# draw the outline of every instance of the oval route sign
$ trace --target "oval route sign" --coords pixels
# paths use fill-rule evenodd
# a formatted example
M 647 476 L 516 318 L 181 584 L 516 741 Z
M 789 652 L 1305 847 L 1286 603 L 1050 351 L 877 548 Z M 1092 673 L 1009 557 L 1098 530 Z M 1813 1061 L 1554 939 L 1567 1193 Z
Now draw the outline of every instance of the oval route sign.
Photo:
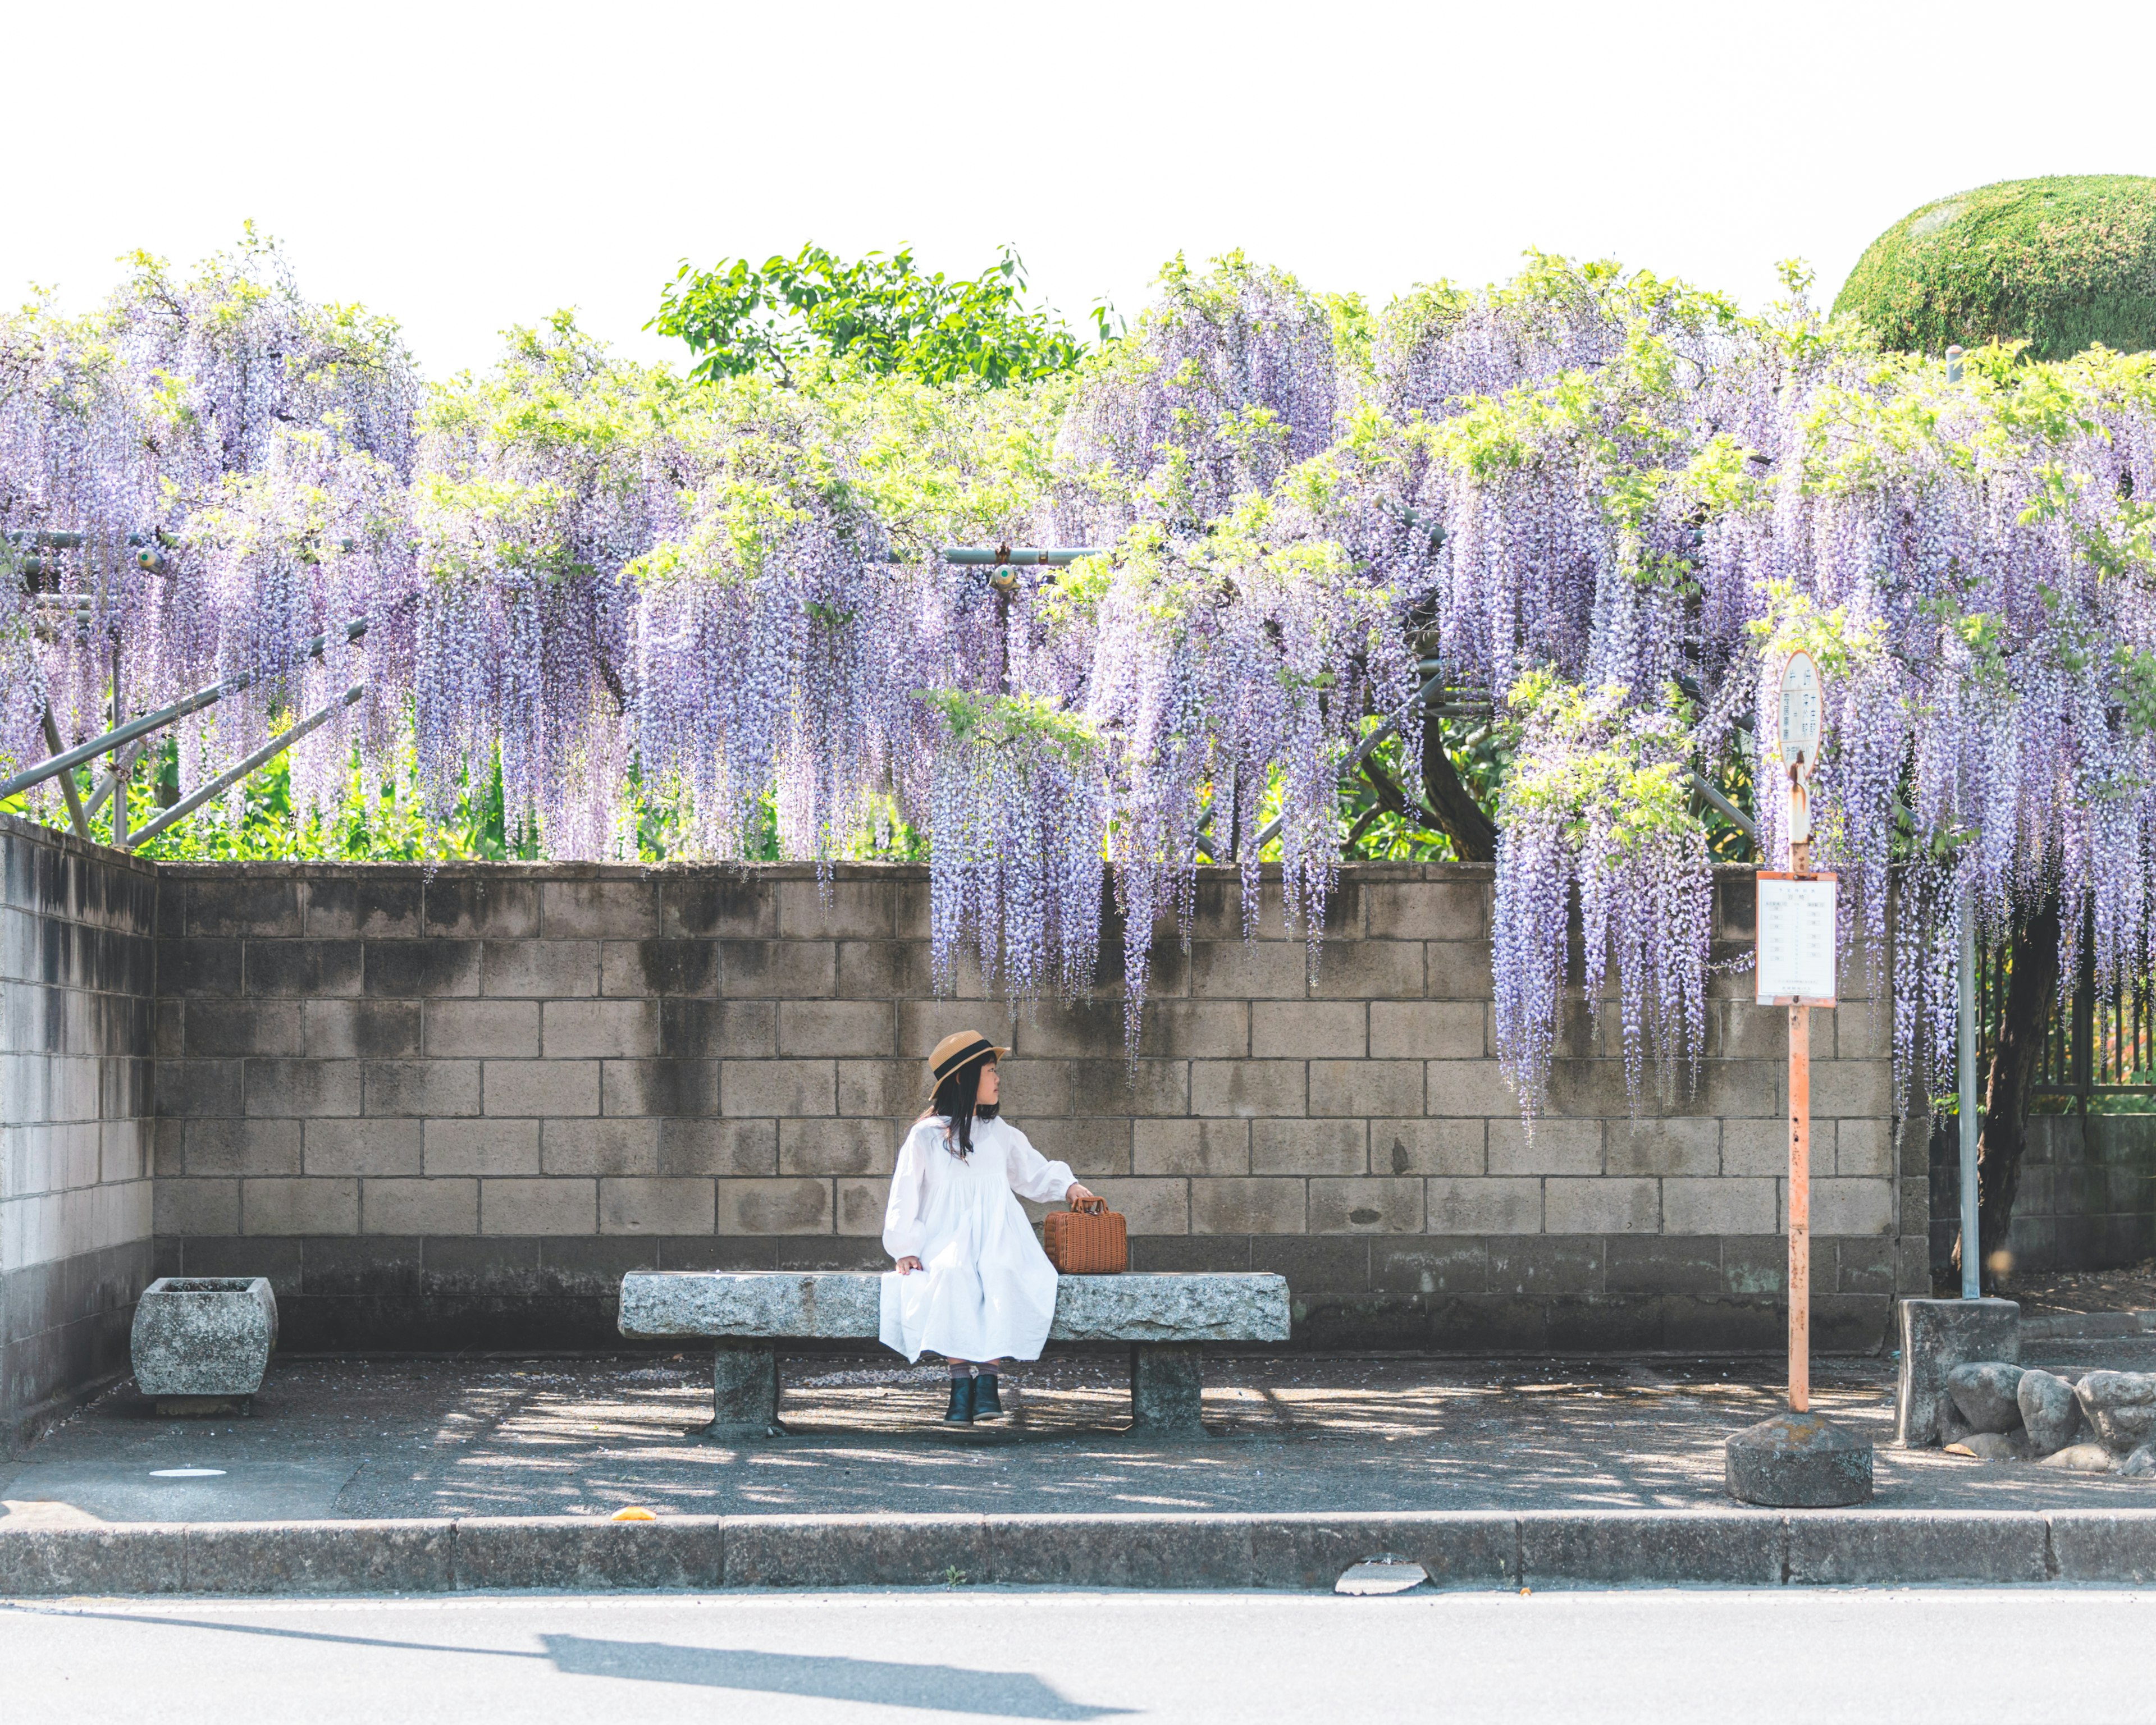
M 1821 737 L 1821 691 L 1817 668 L 1809 652 L 1800 649 L 1792 652 L 1782 667 L 1779 686 L 1779 752 L 1781 761 L 1799 776 L 1809 778 L 1815 765 Z

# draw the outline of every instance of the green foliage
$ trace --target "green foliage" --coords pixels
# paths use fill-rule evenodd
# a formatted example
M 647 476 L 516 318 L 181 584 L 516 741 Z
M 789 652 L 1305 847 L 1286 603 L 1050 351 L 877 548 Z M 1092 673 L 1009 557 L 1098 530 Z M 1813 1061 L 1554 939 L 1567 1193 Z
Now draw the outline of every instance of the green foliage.
M 2031 358 L 2063 361 L 2097 343 L 2121 352 L 2156 348 L 2156 178 L 2113 175 L 2050 177 L 2000 182 L 1928 203 L 1897 223 L 1866 249 L 1837 297 L 1834 312 L 1861 317 L 1887 347 L 1939 355 L 1950 344 L 1971 348 L 2025 341 Z
M 1702 824 L 1692 811 L 1687 764 L 1691 745 L 1681 699 L 1671 687 L 1660 709 L 1635 704 L 1630 689 L 1614 684 L 1591 691 L 1544 669 L 1528 673 L 1512 687 L 1508 700 L 1515 768 L 1503 786 L 1500 819 L 1527 819 L 1560 826 L 1575 844 L 1590 826 L 1608 830 L 1607 854 L 1621 858 L 1658 837 L 1697 834 Z
M 978 277 L 953 279 L 919 270 L 909 247 L 890 255 L 874 251 L 850 263 L 811 243 L 793 257 L 773 256 L 758 267 L 739 257 L 701 272 L 685 259 L 648 327 L 684 340 L 698 359 L 691 375 L 707 380 L 754 374 L 773 375 L 790 382 L 804 362 L 817 355 L 847 359 L 875 374 L 910 376 L 935 385 L 965 380 L 995 386 L 1034 381 L 1075 368 L 1086 352 L 1081 340 L 1021 301 L 1026 285 L 1022 260 L 1010 245 Z M 1113 335 L 1113 312 L 1104 300 L 1092 313 L 1101 341 Z

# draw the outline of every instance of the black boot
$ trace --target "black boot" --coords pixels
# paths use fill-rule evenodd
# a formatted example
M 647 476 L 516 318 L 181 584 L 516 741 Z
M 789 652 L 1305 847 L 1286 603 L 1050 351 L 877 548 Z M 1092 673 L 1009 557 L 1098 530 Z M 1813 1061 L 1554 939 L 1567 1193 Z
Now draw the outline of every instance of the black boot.
M 995 1373 L 984 1372 L 974 1378 L 975 1393 L 973 1416 L 976 1420 L 1003 1418 L 1004 1411 L 999 1399 L 998 1378 Z
M 970 1425 L 975 1414 L 975 1378 L 970 1375 L 952 1378 L 951 1381 L 951 1399 L 943 1423 L 954 1425 Z

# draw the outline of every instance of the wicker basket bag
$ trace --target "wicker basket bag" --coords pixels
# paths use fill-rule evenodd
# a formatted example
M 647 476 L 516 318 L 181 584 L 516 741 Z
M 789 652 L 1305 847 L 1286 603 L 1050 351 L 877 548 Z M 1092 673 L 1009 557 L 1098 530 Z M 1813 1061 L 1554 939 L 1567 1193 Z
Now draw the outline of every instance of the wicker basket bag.
M 1046 1254 L 1059 1273 L 1068 1275 L 1121 1273 L 1127 1269 L 1127 1238 L 1125 1216 L 1108 1210 L 1104 1199 L 1074 1199 L 1069 1210 L 1049 1214 L 1043 1226 Z

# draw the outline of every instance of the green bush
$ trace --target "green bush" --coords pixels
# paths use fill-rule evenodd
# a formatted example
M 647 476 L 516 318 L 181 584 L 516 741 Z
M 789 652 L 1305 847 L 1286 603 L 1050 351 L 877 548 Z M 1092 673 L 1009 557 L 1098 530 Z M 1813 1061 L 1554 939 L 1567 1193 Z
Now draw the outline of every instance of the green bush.
M 2156 348 L 2156 179 L 2132 176 L 2084 176 L 2003 182 L 1927 203 L 1886 231 L 1864 254 L 1840 293 L 1834 311 L 1860 315 L 1889 347 L 1939 354 L 1948 347 L 2026 339 L 2031 358 L 2063 360 L 2097 342 L 2120 352 Z

